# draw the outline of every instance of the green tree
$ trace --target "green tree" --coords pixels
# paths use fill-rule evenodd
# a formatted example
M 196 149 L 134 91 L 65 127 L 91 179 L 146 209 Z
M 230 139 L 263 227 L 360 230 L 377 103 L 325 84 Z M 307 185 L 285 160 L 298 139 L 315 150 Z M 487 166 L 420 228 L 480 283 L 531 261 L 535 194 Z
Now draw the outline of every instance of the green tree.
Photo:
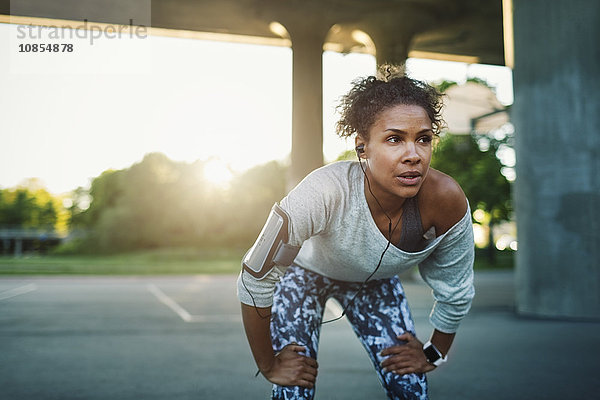
M 143 160 L 127 169 L 116 171 L 112 170 L 106 171 L 93 180 L 89 193 L 92 199 L 89 208 L 78 213 L 75 208 L 72 220 L 72 225 L 90 229 L 91 233 L 86 245 L 89 251 L 114 251 L 156 247 L 180 241 L 187 232 L 184 228 L 185 222 L 177 214 L 168 211 L 175 209 L 184 212 L 181 208 L 181 192 L 177 186 L 181 173 L 179 164 L 173 162 L 161 154 L 154 153 L 146 155 Z M 178 228 L 172 227 L 180 223 Z
M 5 207 L 5 215 L 3 219 L 8 226 L 19 227 L 25 227 L 34 225 L 37 209 L 34 196 L 33 198 L 27 189 L 17 189 L 13 195 L 13 201 Z
M 235 177 L 231 183 L 231 188 L 227 193 L 225 205 L 227 209 L 228 218 L 226 223 L 230 226 L 228 237 L 230 241 L 238 246 L 247 247 L 251 245 L 260 231 L 272 206 L 286 195 L 286 183 L 287 167 L 276 161 L 272 161 L 265 164 L 254 167 Z
M 55 230 L 59 221 L 59 215 L 63 211 L 60 205 L 60 200 L 46 191 L 43 187 L 39 187 L 36 182 L 36 185 L 29 187 L 20 187 L 9 189 L 0 190 L 0 226 L 16 228 L 41 228 L 47 230 Z
M 335 161 L 356 161 L 358 160 L 357 155 L 355 150 L 347 150 L 339 154 Z
M 204 177 L 204 162 L 200 161 L 191 164 L 172 161 L 161 153 L 147 154 L 141 162 L 119 171 L 106 171 L 93 180 L 89 193 L 91 200 L 89 208 L 85 209 L 77 207 L 78 200 L 73 201 L 71 223 L 73 227 L 84 228 L 90 231 L 88 238 L 82 242 L 82 250 L 108 252 L 171 246 L 226 247 L 246 247 L 254 239 L 273 204 L 285 195 L 285 168 L 275 161 L 251 169 L 235 177 L 228 187 L 219 187 L 208 182 Z
M 489 232 L 490 237 L 489 246 L 489 252 L 492 263 L 494 259 L 494 253 L 493 226 L 502 221 L 509 220 L 512 210 L 510 182 L 500 173 L 503 166 L 495 154 L 503 142 L 487 138 L 489 145 L 485 151 L 480 150 L 477 139 L 472 135 L 456 135 L 446 134 L 440 141 L 435 148 L 431 166 L 453 177 L 461 186 L 474 209 L 480 209 L 489 214 Z
M 55 229 L 58 219 L 58 214 L 54 203 L 52 200 L 48 200 L 39 210 L 38 222 L 38 226 L 47 230 L 53 231 Z
M 6 218 L 7 212 L 6 210 L 8 206 L 6 196 L 7 196 L 6 191 L 5 189 L 0 189 L 0 226 L 2 226 L 7 225 Z
M 67 208 L 68 216 L 68 227 L 71 229 L 75 229 L 83 227 L 86 225 L 85 216 L 87 214 L 83 213 L 89 208 L 90 204 L 89 200 L 90 196 L 89 190 L 88 190 L 83 187 L 79 187 L 71 192 L 70 197 L 71 205 Z

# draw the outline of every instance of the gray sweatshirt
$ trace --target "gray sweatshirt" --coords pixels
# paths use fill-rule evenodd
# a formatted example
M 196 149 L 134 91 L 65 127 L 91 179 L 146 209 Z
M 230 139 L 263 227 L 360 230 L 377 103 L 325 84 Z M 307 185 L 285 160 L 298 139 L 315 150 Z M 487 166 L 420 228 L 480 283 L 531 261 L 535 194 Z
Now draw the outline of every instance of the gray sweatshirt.
M 290 215 L 289 234 L 289 243 L 302 248 L 293 263 L 336 280 L 362 282 L 373 272 L 387 243 L 387 239 L 376 226 L 367 204 L 364 192 L 364 176 L 357 162 L 346 161 L 330 164 L 312 172 L 281 201 L 280 206 Z M 413 253 L 406 252 L 392 245 L 385 254 L 380 267 L 371 280 L 389 278 L 418 265 L 421 276 L 432 289 L 435 302 L 429 319 L 433 327 L 443 332 L 452 333 L 456 331 L 462 318 L 468 313 L 474 293 L 473 278 L 474 242 L 469 207 L 465 216 L 445 233 L 429 241 L 424 250 Z M 246 272 L 243 277 L 245 286 L 238 277 L 238 297 L 243 304 L 253 305 L 252 297 L 258 307 L 271 307 L 275 284 L 285 272 L 285 267 L 277 266 L 265 279 L 257 280 Z M 251 297 L 246 288 L 251 291 Z

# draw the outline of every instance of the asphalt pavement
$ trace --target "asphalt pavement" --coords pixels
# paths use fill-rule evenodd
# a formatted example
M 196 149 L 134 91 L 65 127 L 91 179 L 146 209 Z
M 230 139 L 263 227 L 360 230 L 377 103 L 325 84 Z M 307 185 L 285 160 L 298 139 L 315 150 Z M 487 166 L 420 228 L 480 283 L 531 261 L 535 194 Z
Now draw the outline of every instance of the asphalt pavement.
M 0 277 L 0 399 L 182 399 L 269 399 L 270 384 L 261 377 L 254 378 L 255 367 L 243 331 L 235 288 L 236 276 L 81 277 L 75 276 L 47 277 Z M 429 374 L 430 399 L 591 399 L 600 397 L 600 377 L 596 370 L 600 346 L 600 322 L 521 318 L 514 311 L 513 273 L 509 271 L 476 272 L 476 296 L 472 310 L 462 324 L 446 364 Z M 322 327 L 316 399 L 386 399 L 366 354 L 345 319 Z M 420 339 L 424 342 L 432 331 L 427 319 L 432 303 L 429 287 L 417 280 L 404 284 Z M 334 316 L 336 306 L 332 304 L 327 315 Z

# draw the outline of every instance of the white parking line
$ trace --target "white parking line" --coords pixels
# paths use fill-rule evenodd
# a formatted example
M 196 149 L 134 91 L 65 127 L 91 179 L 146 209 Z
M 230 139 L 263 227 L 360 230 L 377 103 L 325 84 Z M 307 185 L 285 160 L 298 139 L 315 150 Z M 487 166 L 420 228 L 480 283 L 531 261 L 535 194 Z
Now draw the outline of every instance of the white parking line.
M 37 286 L 34 284 L 29 284 L 15 288 L 10 289 L 2 292 L 0 292 L 0 301 L 8 299 L 13 297 L 31 292 L 37 290 Z
M 150 292 L 161 302 L 167 306 L 173 311 L 185 322 L 191 323 L 192 322 L 216 322 L 239 321 L 241 318 L 237 315 L 192 315 L 175 301 L 166 294 L 154 284 L 148 284 L 147 287 Z

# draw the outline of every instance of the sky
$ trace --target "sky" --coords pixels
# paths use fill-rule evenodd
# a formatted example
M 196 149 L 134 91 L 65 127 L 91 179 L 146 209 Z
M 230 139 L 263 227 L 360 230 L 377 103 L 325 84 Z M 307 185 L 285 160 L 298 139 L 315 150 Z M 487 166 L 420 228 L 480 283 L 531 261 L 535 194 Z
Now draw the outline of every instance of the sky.
M 49 39 L 50 28 L 35 36 L 19 37 L 18 25 L 0 24 L 0 188 L 14 187 L 28 178 L 39 178 L 50 192 L 57 194 L 68 192 L 80 186 L 87 187 L 93 179 L 105 170 L 127 168 L 151 152 L 161 152 L 176 161 L 210 160 L 214 176 L 219 179 L 273 159 L 287 160 L 291 146 L 291 119 L 292 53 L 290 48 L 155 36 L 113 39 L 99 38 L 92 42 L 90 38 Z M 334 133 L 336 99 L 348 90 L 353 79 L 375 73 L 375 58 L 368 55 L 325 52 L 323 58 L 324 155 L 327 161 L 334 160 L 342 151 L 353 148 L 353 143 L 337 138 Z M 409 76 L 434 83 L 445 79 L 463 82 L 470 77 L 482 78 L 495 87 L 499 100 L 505 104 L 512 104 L 512 71 L 505 67 L 414 59 L 408 59 L 407 66 Z M 22 45 L 40 43 L 74 44 L 73 51 L 45 52 L 26 52 Z

